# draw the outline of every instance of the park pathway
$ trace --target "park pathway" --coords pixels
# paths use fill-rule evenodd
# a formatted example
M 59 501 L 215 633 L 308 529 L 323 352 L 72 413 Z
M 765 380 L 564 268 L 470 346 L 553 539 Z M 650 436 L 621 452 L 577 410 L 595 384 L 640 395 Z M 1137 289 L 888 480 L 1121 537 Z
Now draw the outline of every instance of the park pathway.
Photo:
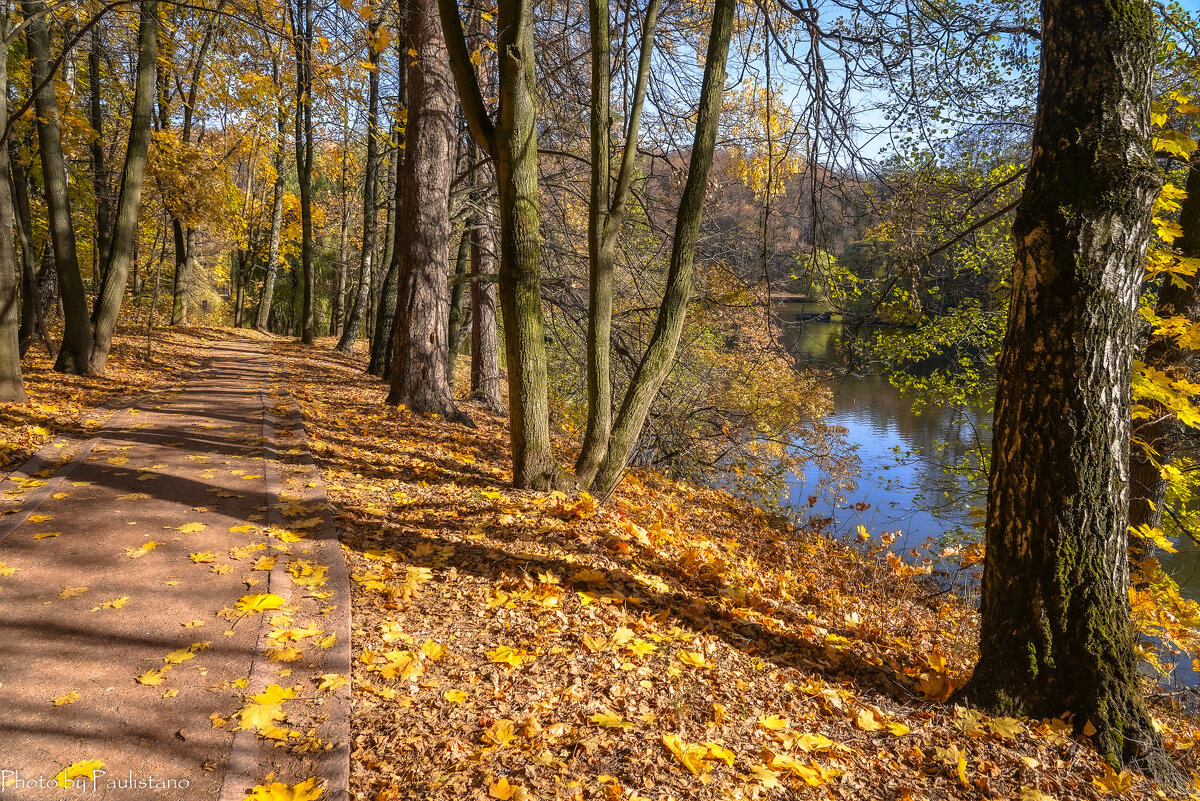
M 283 387 L 272 387 L 270 361 L 263 345 L 253 341 L 214 342 L 204 367 L 169 390 L 146 395 L 124 409 L 97 410 L 98 434 L 88 441 L 57 437 L 0 488 L 0 801 L 73 797 L 138 801 L 146 799 L 241 801 L 252 787 L 274 781 L 294 785 L 315 778 L 328 786 L 321 799 L 346 799 L 349 744 L 349 599 L 348 581 L 318 472 L 309 456 L 297 410 Z M 63 768 L 96 759 L 68 790 L 46 787 Z

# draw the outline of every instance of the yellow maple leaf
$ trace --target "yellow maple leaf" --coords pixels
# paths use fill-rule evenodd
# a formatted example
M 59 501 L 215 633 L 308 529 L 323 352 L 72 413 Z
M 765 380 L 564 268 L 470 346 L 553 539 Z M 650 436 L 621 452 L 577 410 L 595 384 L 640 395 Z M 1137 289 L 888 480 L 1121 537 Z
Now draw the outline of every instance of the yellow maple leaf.
M 677 653 L 678 660 L 688 666 L 699 668 L 709 668 L 714 666 L 705 660 L 702 654 L 697 652 L 683 651 L 682 650 Z
M 1104 764 L 1104 774 L 1100 777 L 1093 779 L 1093 783 L 1107 794 L 1123 794 L 1132 789 L 1132 776 L 1129 771 L 1123 770 L 1118 773 L 1111 768 L 1108 764 Z
M 331 693 L 348 683 L 348 678 L 340 674 L 328 673 L 330 674 L 321 674 L 317 690 Z
M 507 778 L 502 777 L 497 781 L 489 784 L 489 788 L 488 792 L 489 796 L 500 801 L 516 801 L 518 799 L 527 797 L 523 789 L 520 785 L 514 785 L 509 782 Z
M 488 652 L 489 661 L 498 664 L 507 664 L 514 668 L 519 667 L 526 661 L 533 661 L 533 659 L 523 648 L 513 648 L 509 646 L 500 646 L 495 649 Z
M 464 691 L 455 689 L 447 691 L 444 694 L 445 699 L 453 703 L 461 703 L 466 701 L 469 695 Z
M 79 698 L 79 694 L 76 690 L 53 699 L 53 704 L 56 706 L 66 705 L 74 702 Z
M 207 525 L 197 522 L 190 522 L 176 527 L 176 529 L 182 533 L 197 533 L 206 529 Z
M 855 725 L 863 731 L 879 731 L 885 728 L 885 724 L 876 719 L 873 711 L 869 709 L 862 709 L 855 718 Z
M 189 559 L 194 563 L 200 564 L 201 563 L 210 563 L 214 561 L 215 557 L 211 552 L 205 551 L 203 552 L 196 552 L 189 555 Z
M 165 672 L 170 669 L 169 666 L 160 669 L 148 671 L 136 677 L 135 681 L 144 685 L 161 685 L 165 679 Z
M 290 646 L 268 648 L 265 653 L 269 661 L 278 662 L 293 662 L 298 660 L 303 656 L 303 652 L 296 648 Z
M 43 532 L 32 535 L 31 539 L 32 538 L 36 540 L 61 536 L 61 532 Z
M 80 586 L 74 587 L 66 587 L 59 593 L 58 597 L 61 599 L 65 599 L 81 595 L 88 592 L 89 588 Z
M 235 605 L 236 609 L 244 615 L 263 612 L 279 608 L 285 604 L 285 600 L 280 596 L 273 594 L 256 594 L 243 596 Z
M 634 724 L 625 720 L 618 715 L 611 712 L 605 712 L 592 715 L 589 719 L 589 722 L 598 726 L 606 728 L 614 728 L 625 729 L 632 728 Z
M 778 731 L 787 727 L 789 723 L 788 719 L 777 715 L 771 715 L 758 718 L 758 725 L 767 730 L 772 731 Z
M 886 724 L 889 733 L 896 737 L 904 736 L 911 733 L 911 729 L 903 723 L 893 721 Z
M 101 760 L 91 759 L 78 761 L 64 768 L 55 775 L 55 784 L 60 788 L 67 788 L 76 778 L 85 778 L 90 781 L 95 781 L 95 773 L 105 767 Z

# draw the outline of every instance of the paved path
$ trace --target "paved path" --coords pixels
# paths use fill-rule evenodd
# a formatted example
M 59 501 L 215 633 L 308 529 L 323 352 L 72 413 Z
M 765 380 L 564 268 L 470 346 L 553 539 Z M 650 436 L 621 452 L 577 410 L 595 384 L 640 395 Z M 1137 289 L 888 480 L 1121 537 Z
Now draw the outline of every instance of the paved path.
M 349 592 L 345 569 L 317 471 L 308 454 L 294 404 L 273 386 L 263 346 L 249 341 L 214 343 L 206 367 L 171 390 L 146 396 L 125 410 L 96 411 L 102 427 L 91 441 L 57 438 L 3 485 L 0 524 L 0 801 L 48 798 L 241 800 L 272 771 L 275 780 L 294 784 L 315 776 L 329 785 L 322 799 L 345 799 L 349 750 L 349 686 L 319 690 L 322 674 L 349 675 Z M 234 715 L 271 684 L 296 693 L 255 725 Z M 63 768 L 83 760 L 100 760 L 104 772 L 64 790 L 42 788 Z M 281 608 L 241 614 L 238 601 L 259 593 L 279 596 Z

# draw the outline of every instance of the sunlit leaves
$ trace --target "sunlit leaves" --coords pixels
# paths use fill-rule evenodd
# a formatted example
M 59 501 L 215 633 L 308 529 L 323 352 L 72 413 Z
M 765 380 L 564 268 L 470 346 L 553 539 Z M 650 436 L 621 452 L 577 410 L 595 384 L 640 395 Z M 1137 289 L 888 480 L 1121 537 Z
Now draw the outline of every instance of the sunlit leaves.
M 280 608 L 287 602 L 281 597 L 274 594 L 254 594 L 245 596 L 237 601 L 235 608 L 244 615 L 268 611 Z
M 59 771 L 55 776 L 55 784 L 60 788 L 67 788 L 77 779 L 83 778 L 91 782 L 95 780 L 95 773 L 104 769 L 104 763 L 97 759 L 88 759 L 75 762 Z

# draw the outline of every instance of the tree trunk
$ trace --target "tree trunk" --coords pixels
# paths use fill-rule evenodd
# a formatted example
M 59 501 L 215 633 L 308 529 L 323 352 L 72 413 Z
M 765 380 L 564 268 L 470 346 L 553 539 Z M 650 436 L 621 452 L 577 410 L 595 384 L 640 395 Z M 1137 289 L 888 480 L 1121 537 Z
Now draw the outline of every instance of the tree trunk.
M 259 332 L 267 332 L 269 319 L 278 272 L 281 241 L 284 186 L 283 174 L 284 158 L 284 148 L 286 144 L 286 125 L 282 111 L 278 116 L 278 137 L 274 160 L 275 178 L 273 190 L 272 217 L 264 287 L 254 326 Z
M 396 284 L 398 276 L 398 255 L 397 240 L 401 231 L 400 221 L 404 218 L 403 199 L 399 177 L 400 167 L 406 144 L 406 128 L 403 121 L 407 116 L 408 101 L 407 86 L 408 69 L 400 69 L 397 75 L 397 92 L 393 126 L 394 151 L 389 176 L 392 205 L 386 244 L 389 252 L 385 262 L 388 266 L 381 287 L 367 373 L 386 379 L 390 369 L 396 302 Z M 408 49 L 407 14 L 399 14 L 396 42 L 402 64 Z
M 1158 403 L 1150 403 L 1151 417 L 1133 421 L 1131 450 L 1129 525 L 1132 529 L 1144 525 L 1159 527 L 1162 521 L 1167 483 L 1160 468 L 1171 463 L 1183 440 L 1183 427 L 1177 418 Z M 1156 313 L 1161 319 L 1182 316 L 1191 321 L 1200 320 L 1200 277 L 1184 275 L 1181 286 L 1167 277 L 1158 293 Z M 1200 258 L 1200 167 L 1192 166 L 1188 172 L 1186 197 L 1183 202 L 1179 221 L 1183 236 L 1174 243 L 1182 255 L 1189 258 Z M 1195 353 L 1181 348 L 1173 337 L 1152 335 L 1143 358 L 1144 362 L 1177 378 L 1186 378 L 1195 374 L 1197 358 Z
M 1029 173 L 1013 226 L 1015 265 L 1008 327 L 999 360 L 981 609 L 980 658 L 962 697 L 990 709 L 1034 717 L 1071 715 L 1077 731 L 1092 725 L 1096 748 L 1112 762 L 1135 765 L 1172 790 L 1184 786 L 1150 721 L 1141 692 L 1128 593 L 1128 466 L 1131 364 L 1134 357 L 1136 308 L 1143 261 L 1151 235 L 1151 207 L 1159 186 L 1149 122 L 1155 29 L 1152 7 L 1138 0 L 1096 4 L 1044 0 L 1041 75 Z
M 368 25 L 368 59 L 372 67 L 368 76 L 367 143 L 364 170 L 363 217 L 363 235 L 359 267 L 359 284 L 337 350 L 346 354 L 352 354 L 359 335 L 362 322 L 369 300 L 372 282 L 372 265 L 376 244 L 378 193 L 378 142 L 379 70 L 380 52 L 375 45 L 381 21 L 374 13 Z
M 471 272 L 475 279 L 471 283 L 472 322 L 471 367 L 471 398 L 493 413 L 501 414 L 505 411 L 501 391 L 496 313 L 497 297 L 497 285 L 491 277 L 495 274 L 494 238 L 490 218 L 485 206 L 471 232 Z
M 14 214 L 9 179 L 9 147 L 0 145 L 0 187 L 0 402 L 25 402 L 27 398 L 24 390 L 19 339 L 19 312 L 13 232 Z M 0 48 L 0 131 L 8 125 L 7 93 L 7 48 Z M 4 13 L 0 16 L 0 34 L 8 35 L 8 7 L 5 3 Z
M 446 419 L 470 424 L 469 418 L 456 407 L 447 377 L 449 288 L 446 279 L 450 232 L 449 201 L 455 131 L 455 94 L 439 18 L 432 0 L 410 0 L 407 7 L 409 44 L 413 54 L 408 70 L 408 113 L 404 161 L 398 176 L 405 210 L 395 248 L 398 267 L 395 346 L 392 362 L 390 404 L 402 404 L 416 413 L 440 415 Z
M 95 221 L 98 262 L 103 268 L 108 264 L 111 241 L 112 213 L 108 171 L 106 162 L 103 129 L 103 112 L 101 100 L 101 84 L 100 73 L 102 42 L 102 25 L 98 23 L 92 27 L 89 57 L 89 103 L 90 121 L 93 131 L 93 139 L 91 147 L 91 161 L 95 206 Z
M 112 340 L 125 290 L 136 242 L 138 218 L 145 166 L 149 145 L 150 120 L 153 104 L 158 19 L 157 0 L 141 0 L 134 105 L 130 128 L 130 135 L 117 209 L 117 220 L 108 263 L 104 270 L 104 278 L 93 316 L 94 336 L 90 368 L 93 373 L 103 373 L 112 344 Z
M 633 163 L 649 73 L 659 0 L 650 0 L 647 7 L 628 129 L 615 190 L 611 185 L 611 98 L 609 8 L 607 0 L 589 0 L 592 54 L 590 129 L 592 166 L 588 226 L 589 254 L 589 303 L 587 349 L 588 415 L 584 438 L 575 468 L 577 480 L 586 485 L 593 480 L 607 452 L 612 422 L 612 393 L 610 360 L 613 299 L 613 269 L 625 208 L 632 185 Z
M 37 268 L 37 255 L 34 247 L 30 211 L 28 174 L 19 157 L 19 149 L 15 139 L 10 138 L 8 145 L 11 175 L 11 193 L 16 219 L 16 229 L 21 248 L 22 271 L 21 288 L 22 301 L 19 334 L 19 351 L 22 359 L 37 336 L 43 336 L 53 359 L 54 347 L 49 338 L 42 313 L 42 299 L 40 295 Z
M 91 325 L 87 310 L 86 296 L 79 268 L 74 229 L 70 211 L 65 159 L 63 154 L 55 89 L 51 76 L 49 32 L 45 19 L 45 0 L 23 0 L 22 5 L 28 24 L 26 31 L 27 47 L 32 60 L 31 79 L 34 87 L 41 87 L 33 96 L 50 231 L 64 314 L 63 343 L 54 368 L 61 372 L 84 374 L 88 369 L 92 339 Z
M 453 270 L 451 274 L 450 299 L 448 319 L 448 354 L 446 368 L 446 376 L 452 392 L 455 381 L 458 353 L 461 343 L 466 290 L 465 284 L 468 277 L 470 246 L 470 231 L 465 227 L 461 233 Z
M 734 0 L 716 0 L 688 174 L 678 210 L 666 286 L 650 343 L 629 384 L 609 438 L 608 446 L 591 486 L 601 496 L 607 496 L 620 480 L 631 456 L 652 404 L 673 363 L 676 349 L 683 327 L 691 294 L 695 249 L 700 227 L 722 105 L 728 52 L 736 6 Z
M 313 27 L 312 0 L 295 0 L 296 6 L 292 24 L 293 44 L 296 60 L 296 111 L 295 115 L 297 168 L 300 198 L 302 238 L 301 249 L 301 264 L 303 276 L 303 294 L 301 312 L 301 338 L 304 344 L 314 344 L 315 335 L 314 298 L 315 271 L 313 257 L 312 186 L 313 152 L 312 93 L 312 61 Z

